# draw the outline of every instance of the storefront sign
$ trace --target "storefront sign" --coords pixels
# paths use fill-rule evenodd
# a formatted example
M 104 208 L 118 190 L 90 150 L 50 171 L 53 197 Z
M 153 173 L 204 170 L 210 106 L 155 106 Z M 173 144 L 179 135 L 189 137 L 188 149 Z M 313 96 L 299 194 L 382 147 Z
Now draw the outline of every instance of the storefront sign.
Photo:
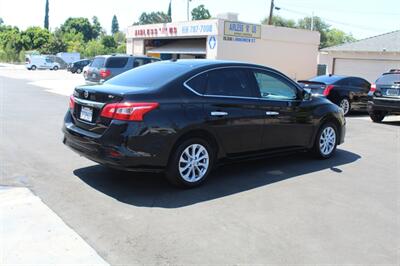
M 223 39 L 225 41 L 233 41 L 238 42 L 251 43 L 255 43 L 256 41 L 256 39 L 254 38 L 236 37 L 228 36 L 224 36 Z
M 160 37 L 199 36 L 203 36 L 216 35 L 218 30 L 217 24 L 217 20 L 210 20 L 206 21 L 196 21 L 186 22 L 172 23 L 158 24 L 144 25 L 132 26 L 128 28 L 127 34 L 127 38 L 149 38 Z
M 233 22 L 225 21 L 224 30 L 224 34 L 227 36 L 243 37 L 248 38 L 255 38 L 260 39 L 261 37 L 261 25 L 251 24 L 242 23 L 238 22 Z

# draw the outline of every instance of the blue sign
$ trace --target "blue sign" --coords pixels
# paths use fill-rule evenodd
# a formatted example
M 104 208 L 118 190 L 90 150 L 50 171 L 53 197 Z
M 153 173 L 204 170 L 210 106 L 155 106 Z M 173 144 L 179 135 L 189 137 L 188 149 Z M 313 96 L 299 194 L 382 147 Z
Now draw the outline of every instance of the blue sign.
M 214 37 L 216 36 L 211 36 L 209 39 L 209 48 L 213 50 L 216 46 L 217 42 L 216 38 Z

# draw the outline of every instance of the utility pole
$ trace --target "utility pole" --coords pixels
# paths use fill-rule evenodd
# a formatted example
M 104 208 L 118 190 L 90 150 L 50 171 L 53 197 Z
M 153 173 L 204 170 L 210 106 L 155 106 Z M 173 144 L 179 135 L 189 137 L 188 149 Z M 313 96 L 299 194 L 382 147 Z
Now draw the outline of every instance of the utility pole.
M 190 19 L 190 2 L 193 0 L 187 0 L 187 21 L 191 20 Z
M 311 31 L 315 30 L 314 29 L 314 12 L 312 12 L 311 23 Z
M 268 22 L 268 25 L 272 25 L 272 21 L 274 6 L 274 0 L 271 0 L 270 11 Z

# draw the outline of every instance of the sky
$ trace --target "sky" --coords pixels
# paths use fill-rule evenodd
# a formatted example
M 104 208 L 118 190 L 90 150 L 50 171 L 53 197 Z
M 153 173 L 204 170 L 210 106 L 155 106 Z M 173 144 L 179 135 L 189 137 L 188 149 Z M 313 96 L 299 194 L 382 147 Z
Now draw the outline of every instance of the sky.
M 400 29 L 400 0 L 382 0 L 378 1 L 366 0 L 275 0 L 275 6 L 282 8 L 273 12 L 283 17 L 297 20 L 313 14 L 320 17 L 334 27 L 352 34 L 355 38 L 360 39 L 369 37 Z M 77 17 L 81 16 L 90 18 L 97 16 L 105 30 L 110 33 L 112 15 L 117 15 L 121 31 L 136 21 L 142 12 L 161 11 L 167 12 L 169 0 L 50 0 L 50 28 L 54 29 L 59 26 L 69 17 Z M 230 12 L 239 13 L 239 21 L 254 23 L 258 23 L 269 14 L 270 0 L 193 0 L 190 4 L 191 8 L 203 4 L 208 8 L 213 16 L 221 13 Z M 6 24 L 17 26 L 21 29 L 25 29 L 30 26 L 43 26 L 45 4 L 45 0 L 0 0 L 0 16 Z M 172 0 L 172 21 L 186 21 L 186 6 L 187 0 Z

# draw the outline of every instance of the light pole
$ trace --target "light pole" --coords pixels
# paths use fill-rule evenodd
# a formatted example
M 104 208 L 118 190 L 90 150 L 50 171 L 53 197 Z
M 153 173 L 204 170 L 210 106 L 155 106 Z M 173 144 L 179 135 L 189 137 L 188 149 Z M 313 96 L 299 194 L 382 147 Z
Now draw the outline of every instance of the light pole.
M 193 0 L 187 0 L 187 21 L 191 20 L 190 19 L 190 2 Z

